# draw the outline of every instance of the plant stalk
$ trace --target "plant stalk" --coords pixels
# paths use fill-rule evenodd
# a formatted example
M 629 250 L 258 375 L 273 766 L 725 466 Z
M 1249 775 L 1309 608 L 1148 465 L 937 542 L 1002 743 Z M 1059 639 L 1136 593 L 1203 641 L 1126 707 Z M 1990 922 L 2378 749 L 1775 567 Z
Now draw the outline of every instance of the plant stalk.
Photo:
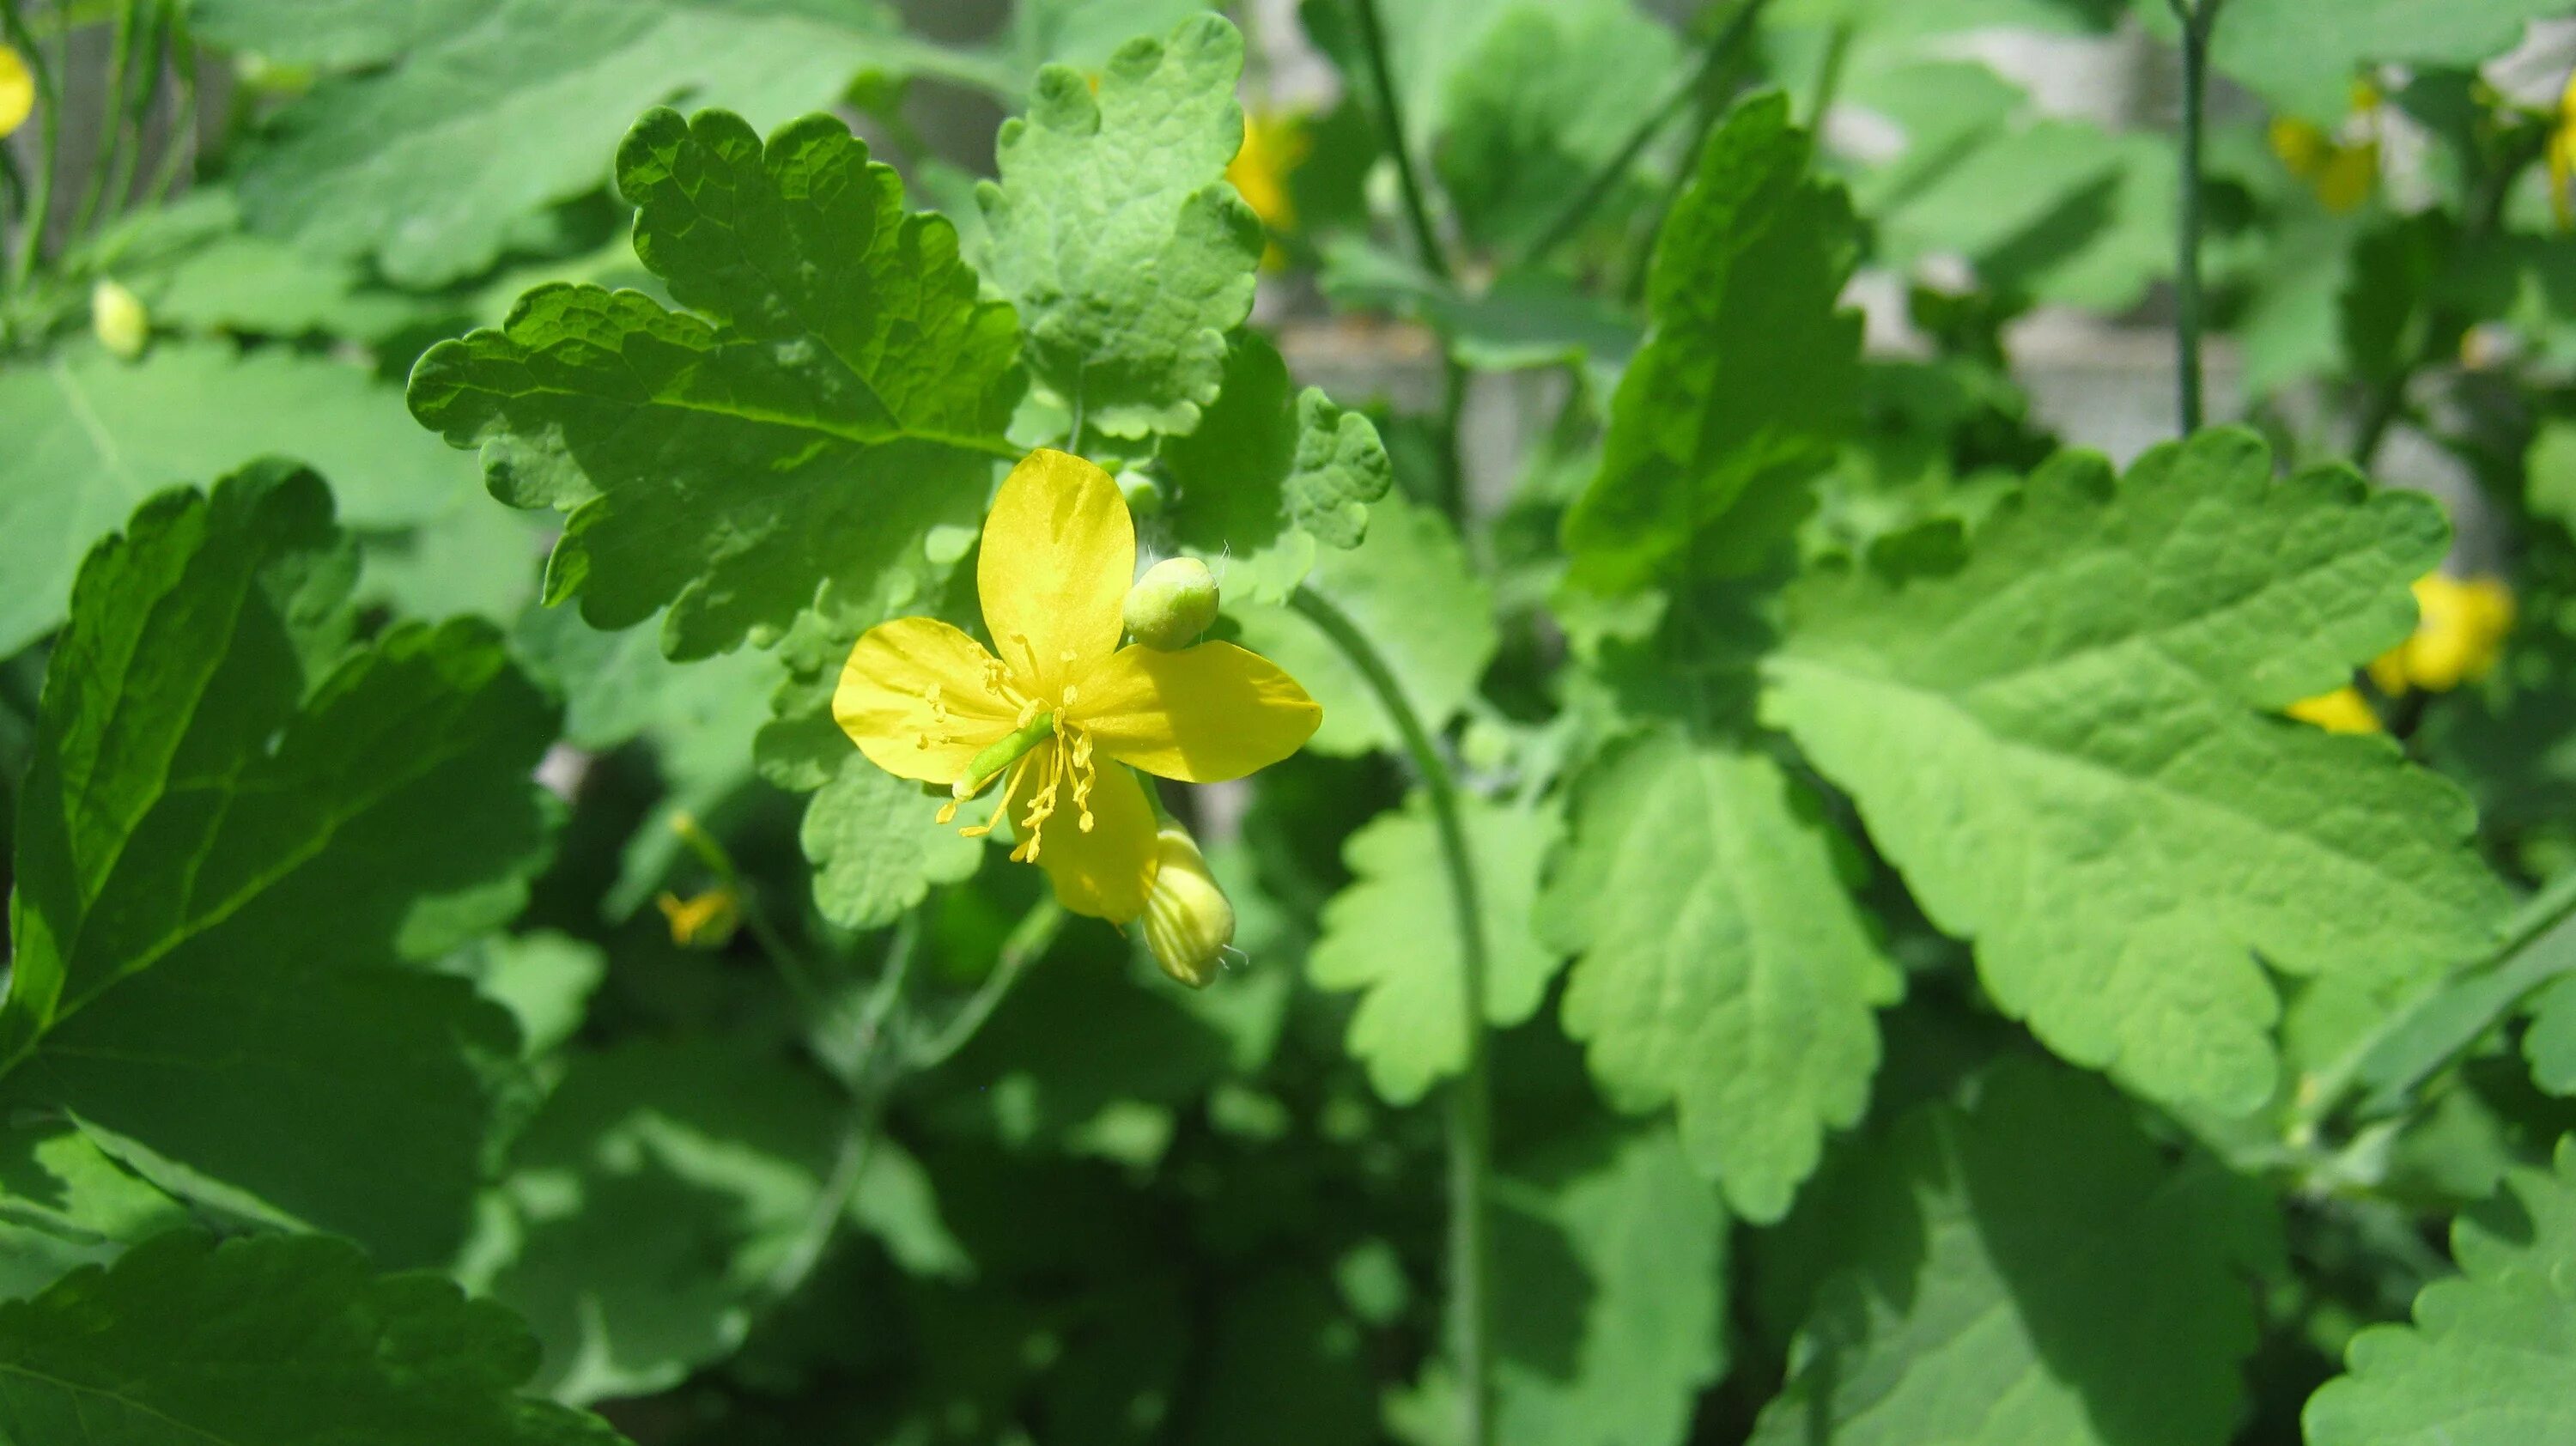
M 48 61 L 23 16 L 18 0 L 0 0 L 0 38 L 19 51 L 34 80 L 39 110 L 39 152 L 34 183 L 22 192 L 27 205 L 20 217 L 19 249 L 9 265 L 10 292 L 24 292 L 44 245 L 56 174 L 60 163 L 60 98 L 54 66 Z
M 1376 0 L 1352 0 L 1360 39 L 1366 54 L 1379 122 L 1397 172 L 1408 221 L 1423 267 L 1443 283 L 1454 283 L 1454 276 L 1432 221 L 1423 186 L 1407 144 L 1402 112 L 1394 85 L 1384 29 Z
M 1454 774 L 1387 663 L 1347 614 L 1321 595 L 1301 585 L 1291 597 L 1291 606 L 1317 625 L 1361 675 L 1395 725 L 1432 806 L 1443 866 L 1448 876 L 1459 940 L 1467 1048 L 1464 1068 L 1449 1089 L 1450 1261 L 1450 1329 L 1462 1401 L 1464 1446 L 1492 1446 L 1489 1275 L 1486 1202 L 1491 1180 L 1492 1127 L 1489 1053 L 1482 1011 L 1488 965 L 1481 907 Z
M 2207 67 L 2211 35 L 2222 0 L 2168 0 L 2182 28 L 2182 100 L 2175 291 L 2179 427 L 2186 436 L 2202 427 L 2204 412 L 2204 378 L 2202 361 L 2203 301 L 2200 267 L 2202 219 L 2201 200 Z

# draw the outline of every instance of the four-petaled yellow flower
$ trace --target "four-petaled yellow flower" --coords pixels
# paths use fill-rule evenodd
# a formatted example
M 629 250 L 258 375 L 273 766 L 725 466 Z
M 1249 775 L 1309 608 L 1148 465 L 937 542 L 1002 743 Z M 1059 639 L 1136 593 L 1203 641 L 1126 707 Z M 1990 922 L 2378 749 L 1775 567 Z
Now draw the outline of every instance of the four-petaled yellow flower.
M 2345 122 L 2344 131 L 2360 130 L 2358 138 L 2347 140 L 2307 120 L 2293 117 L 2274 118 L 2268 130 L 2271 149 L 2291 173 L 2307 182 L 2328 210 L 2342 214 L 2363 205 L 2375 186 L 2379 171 L 2379 115 L 2382 99 L 2374 86 L 2357 81 L 2350 92 L 2355 119 Z
M 1296 210 L 1286 177 L 1305 159 L 1313 143 L 1300 116 L 1288 114 L 1267 115 L 1247 111 L 1242 142 L 1225 175 L 1259 217 L 1272 237 L 1294 230 Z M 1266 245 L 1262 264 L 1266 269 L 1279 270 L 1287 259 L 1274 239 Z
M 665 917 L 673 943 L 684 948 L 721 948 L 732 936 L 741 922 L 740 898 L 731 886 L 719 886 L 684 900 L 667 890 L 657 896 L 656 905 Z
M 13 48 L 0 44 L 0 138 L 6 138 L 23 124 L 33 111 L 35 96 L 33 76 L 23 57 Z
M 985 523 L 976 579 L 993 652 L 950 623 L 918 616 L 880 624 L 857 641 L 833 699 L 835 718 L 872 762 L 898 776 L 951 787 L 940 821 L 1000 778 L 1002 795 L 991 821 L 962 830 L 973 836 L 1007 821 L 1017 841 L 1012 858 L 1038 863 L 1069 910 L 1125 924 L 1143 913 L 1159 867 L 1158 809 L 1131 767 L 1179 781 L 1206 783 L 1236 779 L 1293 754 L 1317 729 L 1322 710 L 1285 671 L 1240 647 L 1214 641 L 1170 652 L 1121 643 L 1123 602 L 1136 573 L 1133 524 L 1119 488 L 1104 471 L 1078 457 L 1042 448 L 1019 463 L 1002 486 Z
M 2419 610 L 2419 625 L 2409 638 L 2371 663 L 2369 671 L 2373 682 L 2391 698 L 2417 688 L 2432 692 L 2447 691 L 2484 676 L 2495 665 L 2515 616 L 2511 590 L 2494 578 L 2459 579 L 2435 572 L 2419 580 L 2413 589 Z

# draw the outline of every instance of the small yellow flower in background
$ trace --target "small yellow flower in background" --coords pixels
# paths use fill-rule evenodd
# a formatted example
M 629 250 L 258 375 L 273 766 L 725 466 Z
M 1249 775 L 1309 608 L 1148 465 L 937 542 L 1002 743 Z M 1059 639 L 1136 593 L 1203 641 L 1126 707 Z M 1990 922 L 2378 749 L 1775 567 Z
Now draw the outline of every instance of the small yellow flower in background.
M 32 73 L 20 53 L 7 45 L 0 45 L 0 138 L 5 138 L 22 126 L 33 111 L 36 93 Z
M 1308 156 L 1312 142 L 1301 115 L 1293 113 L 1266 114 L 1246 112 L 1243 143 L 1226 171 L 1226 179 L 1235 187 L 1274 236 L 1294 231 L 1296 216 L 1287 176 Z M 1285 265 L 1285 256 L 1274 240 L 1266 247 L 1262 265 L 1275 271 Z
M 1224 951 L 1231 945 L 1236 925 L 1236 913 L 1188 831 L 1171 824 L 1158 833 L 1158 870 L 1143 913 L 1143 930 L 1150 952 L 1167 976 L 1192 987 L 1203 987 L 1213 978 Z
M 2367 733 L 2381 731 L 2383 725 L 2376 713 L 2355 687 L 2348 685 L 2331 692 L 2297 702 L 2284 711 L 2289 717 L 2337 733 Z
M 94 284 L 91 301 L 94 335 L 107 350 L 124 360 L 132 361 L 141 355 L 149 341 L 150 325 L 146 308 L 133 292 L 113 280 L 103 278 Z
M 667 891 L 657 895 L 656 904 L 666 918 L 673 943 L 684 948 L 722 948 L 741 923 L 740 899 L 731 887 L 717 887 L 685 900 Z
M 2576 223 L 2576 197 L 2571 197 L 2571 181 L 2576 181 L 2576 71 L 2571 73 L 2560 95 L 2556 124 L 2548 140 L 2547 161 L 2553 205 L 2562 228 Z
M 2436 572 L 2413 585 L 2420 618 L 2413 636 L 2372 662 L 2368 671 L 2374 683 L 2391 698 L 2419 688 L 2431 692 L 2447 691 L 2484 676 L 2495 666 L 2516 614 L 2512 594 L 2501 581 L 2491 578 L 2456 579 Z
M 2355 82 L 2352 92 L 2353 120 L 2345 123 L 2344 132 L 2360 130 L 2360 138 L 2348 141 L 2304 119 L 2286 117 L 2274 118 L 2269 127 L 2270 146 L 2287 170 L 2308 183 L 2326 209 L 2340 214 L 2357 208 L 2369 198 L 2379 173 L 2378 117 L 2382 98 L 2367 82 Z
M 1156 804 L 1130 768 L 1189 783 L 1236 779 L 1289 756 L 1315 732 L 1322 710 L 1283 669 L 1235 645 L 1212 641 L 1170 652 L 1121 643 L 1124 602 L 1136 573 L 1133 525 L 1125 500 L 1111 476 L 1079 457 L 1042 448 L 1020 462 L 1001 487 L 984 525 L 976 578 L 983 619 L 1000 656 L 949 622 L 923 617 L 900 618 L 868 630 L 849 655 L 835 694 L 834 717 L 868 759 L 898 776 L 950 787 L 939 821 L 952 821 L 961 805 L 1001 778 L 1001 797 L 990 820 L 961 830 L 975 836 L 1008 822 L 1017 841 L 1012 858 L 1042 866 L 1067 909 L 1124 924 L 1144 913 L 1163 859 Z

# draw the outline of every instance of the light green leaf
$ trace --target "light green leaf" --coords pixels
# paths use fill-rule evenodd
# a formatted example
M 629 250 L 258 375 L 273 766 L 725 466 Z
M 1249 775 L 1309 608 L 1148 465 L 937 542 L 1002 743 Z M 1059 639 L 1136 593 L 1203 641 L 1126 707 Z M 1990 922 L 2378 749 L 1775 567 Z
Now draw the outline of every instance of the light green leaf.
M 2017 297 L 2107 311 L 2122 311 L 2141 301 L 2148 285 L 2171 272 L 2177 178 L 2171 143 L 2160 135 L 2112 133 L 2081 120 L 2045 119 L 1999 129 L 1962 153 L 1935 149 L 1888 207 L 1873 214 L 1883 255 L 1904 264 L 1936 253 L 1966 257 L 1986 284 Z
M 0 1305 L 0 1439 L 26 1443 L 82 1442 L 86 1446 L 192 1446 L 256 1442 L 260 1446 L 461 1446 L 613 1446 L 624 1439 L 596 1418 L 517 1394 L 536 1355 L 523 1327 L 503 1308 L 466 1300 L 451 1282 L 427 1273 L 371 1276 L 361 1251 L 334 1239 L 255 1237 L 216 1243 L 200 1233 L 179 1230 L 139 1245 L 110 1267 L 82 1269 L 33 1300 Z
M 1999 1446 L 2040 1441 L 2062 1446 L 2194 1446 L 2227 1439 L 2239 1419 L 2243 1363 L 2258 1340 L 2251 1274 L 2277 1259 L 2279 1226 L 2264 1192 L 2198 1155 L 2176 1166 L 2130 1122 L 2130 1107 L 2100 1083 L 2022 1061 L 1990 1072 L 1967 1107 L 1938 1106 L 1909 1117 L 1839 1185 L 1838 1212 L 1819 1224 L 1819 1245 L 1847 1264 L 1823 1284 L 1792 1355 L 1790 1381 L 1760 1415 L 1753 1446 L 1829 1441 L 1841 1446 Z
M 1438 731 L 1468 704 L 1499 643 L 1489 587 L 1473 570 L 1455 531 L 1441 513 L 1391 492 L 1370 507 L 1369 532 L 1358 548 L 1318 555 L 1307 584 L 1346 613 L 1378 647 L 1424 725 Z M 1300 613 L 1236 599 L 1226 609 L 1239 622 L 1243 643 L 1287 669 L 1325 709 L 1323 721 L 1307 746 L 1310 751 L 1338 756 L 1399 747 L 1400 736 L 1373 691 L 1330 641 Z
M 1275 346 L 1258 332 L 1241 333 L 1227 362 L 1223 387 L 1191 435 L 1168 439 L 1161 454 L 1178 491 L 1173 529 L 1181 546 L 1220 567 L 1226 595 L 1260 603 L 1282 603 L 1313 566 L 1318 542 L 1344 550 L 1361 545 L 1368 525 L 1369 506 L 1386 495 L 1393 483 L 1392 467 L 1374 426 L 1365 416 L 1336 407 L 1319 388 L 1307 388 L 1292 399 L 1287 369 Z
M 848 1208 L 852 1222 L 877 1238 L 891 1258 L 909 1274 L 964 1283 L 975 1276 L 973 1261 L 942 1217 L 934 1184 L 922 1162 L 890 1136 L 881 1132 L 871 1142 Z
M 2560 1142 L 2553 1170 L 2517 1169 L 2509 1175 L 2505 1195 L 2455 1222 L 2450 1242 L 2461 1276 L 2432 1283 L 2416 1298 L 2412 1322 L 2374 1326 L 2355 1336 L 2347 1350 L 2347 1370 L 2312 1396 L 2303 1415 L 2306 1439 L 2315 1446 L 2560 1446 L 2576 1439 L 2576 1400 L 2566 1388 L 2576 1364 L 2576 1142 Z
M 1955 566 L 1921 545 L 1889 566 L 1821 569 L 1791 590 L 1788 642 L 1766 665 L 1765 718 L 1788 729 L 1821 771 L 1853 796 L 1871 836 L 1942 930 L 1976 942 L 1980 974 L 1995 1000 L 2069 1060 L 2108 1069 L 2153 1097 L 2243 1114 L 2274 1088 L 2276 993 L 2256 957 L 2287 973 L 2400 983 L 2480 953 L 2504 908 L 2503 890 L 2464 843 L 2473 821 L 2465 796 L 2379 738 L 2337 735 L 2262 713 L 2329 689 L 2412 629 L 2410 582 L 2439 562 L 2448 538 L 2438 507 L 2416 493 L 2369 493 L 2351 471 L 2324 467 L 2276 482 L 2263 444 L 2249 432 L 2223 429 L 2149 451 L 2121 481 L 2089 453 L 2061 456 L 1993 515 Z
M 280 349 L 241 353 L 219 342 L 159 344 L 138 363 L 126 363 L 85 345 L 45 361 L 0 368 L 0 576 L 0 656 L 15 652 L 61 623 L 75 571 L 91 542 L 117 528 L 143 499 L 165 487 L 204 480 L 271 453 L 310 462 L 340 480 L 341 515 L 351 526 L 402 526 L 441 514 L 471 490 L 470 469 L 401 423 L 399 396 L 359 366 Z
M 372 254 L 386 276 L 403 285 L 426 287 L 470 277 L 500 258 L 523 217 L 596 189 L 625 118 L 676 98 L 743 111 L 764 127 L 830 105 L 862 67 L 905 69 L 923 52 L 898 34 L 886 7 L 866 0 L 443 0 L 399 25 L 345 5 L 316 33 L 344 55 L 391 61 L 383 68 L 323 81 L 279 113 L 243 160 L 237 191 L 253 227 L 326 257 Z
M 1727 1219 L 1715 1192 L 1692 1168 L 1673 1132 L 1663 1128 L 1617 1130 L 1594 1127 L 1506 1163 L 1493 1194 L 1497 1438 L 1537 1446 L 1672 1446 L 1686 1438 L 1701 1392 L 1722 1374 Z
M 2530 1022 L 2523 1040 L 2523 1052 L 2530 1066 L 2533 1082 L 2546 1092 L 2563 1097 L 2576 1095 L 2576 975 L 2560 978 L 2541 990 L 2529 1003 Z
M 1832 463 L 1841 438 L 1858 420 L 1860 316 L 1836 307 L 1857 255 L 1856 225 L 1842 188 L 1809 175 L 1811 139 L 1790 124 L 1787 98 L 1774 92 L 1741 104 L 1709 139 L 1658 240 L 1648 288 L 1654 329 L 1622 378 L 1613 402 L 1600 473 L 1566 515 L 1563 535 L 1578 581 L 1597 593 L 1631 590 L 1685 554 L 1694 568 L 1739 573 L 1761 563 L 1807 505 L 1809 479 Z
M 1033 76 L 1044 64 L 1057 63 L 1088 71 L 1104 68 L 1115 52 L 1140 34 L 1161 35 L 1210 7 L 1206 0 L 1017 0 L 1001 47 L 1015 78 Z
M 1409 1103 L 1464 1066 L 1466 1055 L 1465 981 L 1451 886 L 1426 795 L 1416 793 L 1402 809 L 1383 814 L 1347 839 L 1343 852 L 1354 878 L 1322 911 L 1321 934 L 1308 955 L 1309 980 L 1328 991 L 1366 990 L 1350 1021 L 1346 1047 L 1365 1064 L 1377 1092 L 1393 1103 Z M 1482 1015 L 1491 1025 L 1510 1026 L 1531 1017 L 1563 957 L 1536 937 L 1531 924 L 1541 862 L 1559 830 L 1559 819 L 1543 810 L 1462 798 L 1463 821 L 1474 872 L 1487 959 Z
M 2211 50 L 2211 64 L 2279 109 L 2325 123 L 2341 118 L 2349 108 L 2352 83 L 2373 63 L 2469 67 L 2513 49 L 2526 22 L 2565 16 L 2564 0 L 2342 0 L 2325 7 L 2308 0 L 2229 0 L 2219 14 Z M 2162 0 L 2139 0 L 2138 8 L 2160 33 L 2173 34 L 2170 12 Z
M 1542 904 L 1541 922 L 1559 945 L 1581 952 L 1562 1005 L 1567 1034 L 1587 1045 L 1592 1072 L 1611 1101 L 1634 1110 L 1676 1105 L 1682 1139 L 1700 1169 L 1717 1177 L 1733 1207 L 1756 1221 L 1777 1220 L 1817 1161 L 1825 1131 L 1853 1124 L 1865 1109 L 1880 1050 L 1874 1010 L 1897 999 L 1902 984 L 1837 875 L 1838 840 L 1813 798 L 1759 750 L 1689 740 L 1662 729 L 1615 757 L 1584 783 L 1567 848 Z
M 120 1167 L 75 1127 L 14 1122 L 0 1125 L 0 1302 L 32 1296 L 77 1266 L 109 1263 L 129 1244 L 189 1222 L 189 1213 L 176 1200 Z
M 527 293 L 504 326 L 435 346 L 415 368 L 409 397 L 414 415 L 459 447 L 479 447 L 493 494 L 520 507 L 552 506 L 572 513 L 548 570 L 548 601 L 577 594 L 593 627 L 623 629 L 665 607 L 663 649 L 686 659 L 774 638 L 810 608 L 850 634 L 907 603 L 947 570 L 922 550 L 929 529 L 978 519 L 994 457 L 1016 455 L 999 437 L 1020 384 L 1010 308 L 981 301 L 945 219 L 902 212 L 900 181 L 829 116 L 801 119 L 763 143 L 743 120 L 720 111 L 687 120 L 662 109 L 640 119 L 619 153 L 619 186 L 638 206 L 637 253 L 696 314 L 672 311 L 635 292 L 552 285 Z
M 1641 14 L 1630 0 L 1551 0 L 1545 4 L 1519 4 L 1505 12 L 1450 77 L 1443 132 L 1433 161 L 1469 240 L 1490 249 L 1519 249 L 1537 240 L 1662 101 L 1683 61 L 1683 48 L 1672 31 Z
M 476 982 L 481 994 L 506 1008 L 517 1023 L 523 1052 L 533 1059 L 561 1048 L 581 1029 L 591 997 L 607 975 L 607 951 L 596 943 L 550 929 L 520 934 L 491 934 L 449 964 Z
M 17 1105 L 58 1109 L 156 1183 L 249 1218 L 344 1231 L 396 1262 L 438 1260 L 454 1244 L 516 1046 L 507 1016 L 461 981 L 407 969 L 514 915 L 546 854 L 555 810 L 530 775 L 555 730 L 552 712 L 480 622 L 397 626 L 335 666 L 348 632 L 349 551 L 331 525 L 329 493 L 312 474 L 265 467 L 229 479 L 212 494 L 164 493 L 91 554 L 75 590 L 72 622 L 51 662 L 35 749 L 18 802 L 11 989 L 0 1015 L 0 1092 Z
M 537 1383 L 556 1399 L 577 1403 L 662 1389 L 740 1345 L 775 1273 L 808 1228 L 833 1162 L 841 1106 L 826 1082 L 766 1053 L 699 1041 L 630 1043 L 609 1051 L 573 1055 L 563 1079 L 513 1149 L 511 1174 L 500 1189 L 514 1246 L 486 1283 L 494 1297 L 525 1314 L 545 1346 Z
M 959 883 L 972 876 L 983 858 L 984 844 L 936 821 L 943 799 L 927 793 L 921 785 L 884 771 L 852 748 L 833 777 L 810 799 L 799 833 L 806 858 L 814 865 L 813 887 L 816 906 L 826 918 L 851 929 L 877 928 L 891 923 L 925 897 L 932 885 Z
M 1163 41 L 1140 37 L 1120 48 L 1097 78 L 1061 64 L 1040 71 L 1027 116 L 1004 123 L 996 146 L 1000 180 L 977 188 L 990 242 L 983 262 L 992 279 L 1019 307 L 1035 384 L 1091 428 L 1116 438 L 1191 431 L 1218 393 L 1227 354 L 1226 334 L 1248 317 L 1264 239 L 1260 219 L 1222 177 L 1242 140 L 1242 114 L 1234 95 L 1244 56 L 1241 36 L 1220 17 L 1202 14 L 1184 22 Z

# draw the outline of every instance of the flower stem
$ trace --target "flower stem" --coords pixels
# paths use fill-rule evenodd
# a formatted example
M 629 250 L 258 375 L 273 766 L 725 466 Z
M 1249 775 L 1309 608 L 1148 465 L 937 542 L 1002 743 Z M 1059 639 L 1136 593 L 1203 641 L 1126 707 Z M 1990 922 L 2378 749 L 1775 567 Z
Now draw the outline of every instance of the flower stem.
M 1353 0 L 1360 42 L 1367 55 L 1378 120 L 1396 168 L 1407 215 L 1423 267 L 1444 283 L 1454 279 L 1431 219 L 1424 190 L 1407 145 L 1401 108 L 1394 85 L 1385 33 L 1376 0 Z
M 1322 630 L 1365 681 L 1395 725 L 1432 806 L 1443 865 L 1449 879 L 1459 944 L 1465 1016 L 1466 1059 L 1458 1079 L 1449 1087 L 1450 1251 L 1450 1327 L 1464 1415 L 1460 1441 L 1466 1446 L 1492 1446 L 1486 1201 L 1491 1177 L 1491 1082 L 1483 1009 L 1487 963 L 1482 911 L 1454 775 L 1388 664 L 1347 614 L 1321 595 L 1301 585 L 1290 604 Z
M 18 251 L 8 266 L 11 292 L 25 291 L 44 244 L 56 175 L 60 162 L 60 96 L 54 70 L 25 20 L 17 0 L 0 0 L 0 39 L 16 48 L 33 77 L 37 98 L 40 143 L 35 182 L 25 191 Z
M 2182 27 L 2182 100 L 2175 293 L 2179 421 L 2184 435 L 2199 430 L 2203 419 L 2203 375 L 2201 351 L 2203 308 L 2200 267 L 2202 164 L 2206 77 L 2211 34 L 2222 0 L 2167 0 Z
M 1065 922 L 1068 914 L 1050 892 L 1026 913 L 1005 940 L 996 963 L 976 992 L 936 1036 L 913 1045 L 907 1052 L 906 1069 L 924 1072 L 945 1062 L 966 1045 L 982 1027 L 1027 967 L 1046 953 Z

